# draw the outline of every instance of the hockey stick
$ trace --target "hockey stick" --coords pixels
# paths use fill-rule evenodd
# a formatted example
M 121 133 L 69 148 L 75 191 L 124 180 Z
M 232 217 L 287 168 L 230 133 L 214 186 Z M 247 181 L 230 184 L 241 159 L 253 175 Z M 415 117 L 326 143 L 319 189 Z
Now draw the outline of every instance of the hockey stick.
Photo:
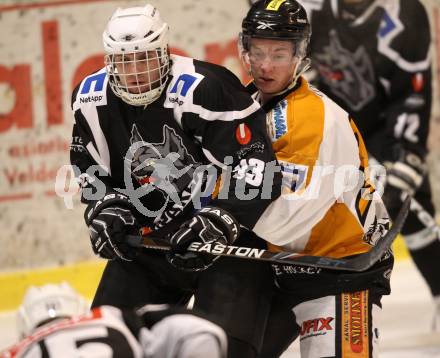
M 377 262 L 391 245 L 399 233 L 403 225 L 409 210 L 410 200 L 408 196 L 403 203 L 398 215 L 391 228 L 376 244 L 369 252 L 346 258 L 336 258 L 313 256 L 284 251 L 282 252 L 273 252 L 268 250 L 219 244 L 218 243 L 206 244 L 195 242 L 190 245 L 187 250 L 189 251 L 216 255 L 267 261 L 273 263 L 306 266 L 311 266 L 326 269 L 359 272 L 367 270 Z M 168 251 L 171 249 L 168 242 L 162 239 L 156 238 L 149 236 L 139 236 L 127 235 L 127 241 L 131 246 Z

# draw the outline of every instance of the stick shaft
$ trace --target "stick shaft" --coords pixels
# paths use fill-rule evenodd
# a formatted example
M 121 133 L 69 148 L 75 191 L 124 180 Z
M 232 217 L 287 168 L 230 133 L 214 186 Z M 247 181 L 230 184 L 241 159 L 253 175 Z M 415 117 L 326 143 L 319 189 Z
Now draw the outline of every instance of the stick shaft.
M 283 264 L 318 267 L 326 269 L 347 271 L 360 272 L 367 270 L 379 260 L 389 248 L 399 233 L 408 214 L 410 202 L 409 196 L 404 202 L 398 215 L 390 230 L 384 235 L 370 251 L 350 258 L 336 258 L 306 255 L 286 251 L 278 252 L 274 252 L 262 249 L 259 249 L 214 243 L 205 244 L 200 242 L 194 242 L 188 247 L 188 251 L 215 255 L 257 260 L 266 261 L 279 264 Z M 167 251 L 172 250 L 170 246 L 165 240 L 148 236 L 135 236 L 129 235 L 126 240 L 130 245 L 150 249 Z

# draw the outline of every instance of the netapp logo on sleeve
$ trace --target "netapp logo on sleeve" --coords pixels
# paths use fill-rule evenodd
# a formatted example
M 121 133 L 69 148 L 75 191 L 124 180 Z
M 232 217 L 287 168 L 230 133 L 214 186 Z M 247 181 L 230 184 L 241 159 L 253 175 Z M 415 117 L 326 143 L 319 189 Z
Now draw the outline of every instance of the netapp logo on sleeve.
M 98 103 L 102 101 L 103 97 L 103 95 L 94 95 L 96 96 L 91 96 L 81 97 L 80 99 L 80 103 L 88 103 L 93 102 Z

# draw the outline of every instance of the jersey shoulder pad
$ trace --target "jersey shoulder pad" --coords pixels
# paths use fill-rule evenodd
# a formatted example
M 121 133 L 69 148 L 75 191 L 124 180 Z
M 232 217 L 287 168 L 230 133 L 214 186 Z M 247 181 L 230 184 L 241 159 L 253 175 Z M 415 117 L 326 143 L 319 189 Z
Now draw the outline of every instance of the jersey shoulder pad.
M 171 108 L 175 107 L 178 108 L 187 103 L 192 103 L 194 92 L 204 78 L 204 75 L 196 72 L 193 59 L 191 58 L 175 55 L 171 55 L 170 81 L 165 90 L 166 97 L 164 107 Z
M 206 75 L 211 81 L 211 82 L 215 82 L 220 81 L 220 83 L 226 87 L 233 87 L 242 90 L 244 86 L 243 86 L 241 82 L 235 74 L 225 67 L 220 65 L 198 60 L 195 60 L 195 64 L 198 71 Z
M 75 89 L 72 96 L 72 109 L 75 111 L 80 108 L 92 106 L 105 105 L 107 104 L 107 91 L 108 77 L 104 67 L 98 71 L 91 74 L 85 77 Z
M 240 111 L 249 108 L 253 108 L 251 112 L 255 111 L 259 107 L 251 97 L 249 92 L 236 75 L 226 68 L 222 66 L 202 61 L 196 61 L 196 65 L 199 71 L 205 74 L 205 78 L 200 89 L 200 95 L 204 97 L 211 106 L 212 104 L 212 109 L 218 111 Z
M 194 91 L 195 87 L 203 88 L 205 90 L 212 91 L 223 86 L 229 87 L 232 86 L 238 89 L 244 89 L 239 79 L 229 70 L 222 66 L 182 56 L 172 55 L 172 62 L 171 73 L 172 79 L 168 87 L 168 93 L 174 93 L 178 92 L 184 96 L 190 90 Z
M 178 112 L 188 112 L 199 113 L 202 107 L 205 114 L 209 115 L 205 110 L 212 112 L 222 112 L 234 110 L 241 110 L 250 106 L 254 103 L 238 78 L 229 70 L 221 66 L 189 58 L 172 55 L 171 80 L 166 90 L 166 97 L 164 106 L 167 108 L 173 108 Z
M 428 57 L 431 39 L 429 19 L 424 5 L 418 0 L 404 0 L 400 1 L 388 2 L 384 4 L 384 11 L 380 27 L 378 31 L 379 47 L 379 51 L 394 61 L 405 70 L 412 71 L 423 70 L 427 68 L 429 64 Z

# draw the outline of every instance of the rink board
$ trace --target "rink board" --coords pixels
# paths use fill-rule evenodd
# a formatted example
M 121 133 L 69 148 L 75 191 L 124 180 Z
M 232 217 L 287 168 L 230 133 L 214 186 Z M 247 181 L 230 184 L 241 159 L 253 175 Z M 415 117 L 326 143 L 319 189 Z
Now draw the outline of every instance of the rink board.
M 0 273 L 0 297 L 2 297 L 0 301 L 0 311 L 6 311 L 16 309 L 22 300 L 26 288 L 32 285 L 41 285 L 47 283 L 56 283 L 64 281 L 68 282 L 76 289 L 87 298 L 91 299 L 95 292 L 100 277 L 105 265 L 105 260 L 92 260 L 94 261 L 85 262 L 59 267 L 4 273 Z M 393 247 L 397 260 L 404 260 L 408 258 L 408 252 L 402 239 L 398 238 Z

